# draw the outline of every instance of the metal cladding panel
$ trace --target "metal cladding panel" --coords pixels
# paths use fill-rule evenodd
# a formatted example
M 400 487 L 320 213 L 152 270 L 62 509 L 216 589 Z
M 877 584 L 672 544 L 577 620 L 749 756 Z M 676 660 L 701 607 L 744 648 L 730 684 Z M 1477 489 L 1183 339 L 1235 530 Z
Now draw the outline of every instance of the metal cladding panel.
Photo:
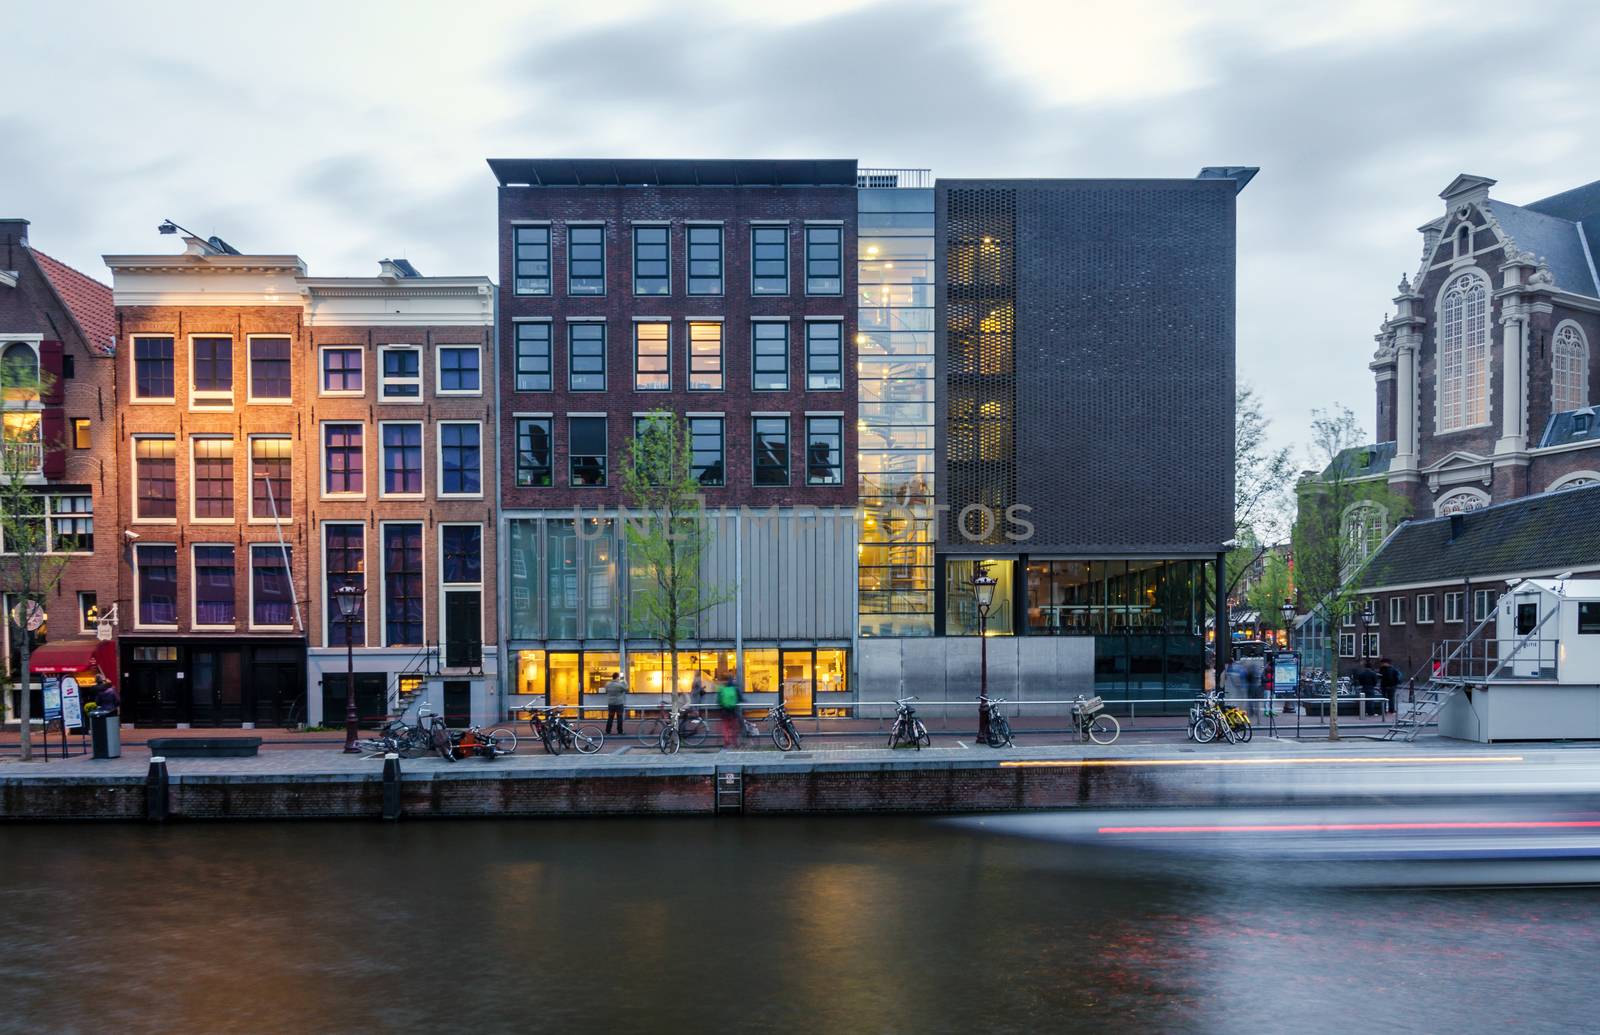
M 1235 185 L 1227 180 L 1153 180 L 1145 181 L 940 181 L 937 196 L 939 250 L 949 281 L 940 296 L 937 346 L 946 399 L 940 403 L 940 499 L 955 511 L 990 494 L 964 490 L 950 398 L 961 388 L 956 320 L 967 300 L 955 284 L 960 248 L 986 236 L 986 221 L 997 240 L 1014 233 L 1014 371 L 1006 388 L 1015 398 L 1014 442 L 1000 442 L 1015 472 L 1015 502 L 1032 508 L 1033 537 L 1014 546 L 1018 552 L 1120 552 L 1173 554 L 1213 552 L 1232 535 L 1235 293 Z M 946 533 L 947 550 L 993 550 Z M 991 360 L 980 358 L 980 373 L 995 373 Z M 989 330 L 1004 330 L 1003 321 L 991 320 Z
M 854 620 L 853 590 L 855 575 L 854 522 L 847 512 L 838 516 L 822 510 L 815 517 L 788 512 L 768 517 L 764 511 L 743 518 L 744 582 L 744 639 L 753 640 L 850 639 Z
M 707 592 L 723 595 L 726 599 L 707 610 L 701 622 L 702 637 L 706 639 L 731 640 L 735 635 L 735 603 L 733 597 L 737 579 L 736 559 L 737 545 L 735 534 L 736 516 L 722 515 L 711 519 L 712 536 L 702 559 L 703 584 Z

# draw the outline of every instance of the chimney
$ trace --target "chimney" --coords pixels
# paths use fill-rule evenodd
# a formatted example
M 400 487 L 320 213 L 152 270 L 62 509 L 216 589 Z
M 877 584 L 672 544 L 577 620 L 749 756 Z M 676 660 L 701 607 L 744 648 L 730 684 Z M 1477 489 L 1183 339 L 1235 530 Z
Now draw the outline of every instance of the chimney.
M 0 217 L 0 245 L 25 245 L 27 241 L 27 228 L 30 222 L 25 219 Z

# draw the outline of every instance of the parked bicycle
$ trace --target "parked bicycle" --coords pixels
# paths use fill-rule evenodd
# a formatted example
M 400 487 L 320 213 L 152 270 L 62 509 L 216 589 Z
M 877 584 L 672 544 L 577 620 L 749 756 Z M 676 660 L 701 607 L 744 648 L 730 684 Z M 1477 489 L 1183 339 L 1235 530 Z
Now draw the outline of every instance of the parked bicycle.
M 798 750 L 801 746 L 801 737 L 781 698 L 768 711 L 767 718 L 772 724 L 770 735 L 776 747 L 781 751 Z
M 677 736 L 680 743 L 685 743 L 691 747 L 699 747 L 708 739 L 711 724 L 706 720 L 703 708 L 690 707 L 678 712 Z M 636 728 L 636 737 L 641 747 L 660 746 L 663 731 L 667 724 L 665 717 L 641 719 Z M 669 711 L 671 705 L 664 701 L 662 705 L 663 716 Z
M 1253 727 L 1247 714 L 1241 709 L 1227 704 L 1221 693 L 1213 691 L 1202 694 L 1190 708 L 1189 737 L 1199 743 L 1208 743 L 1220 738 L 1232 743 L 1247 742 L 1253 738 Z
M 1079 694 L 1072 707 L 1072 715 L 1077 729 L 1084 741 L 1091 741 L 1102 746 L 1112 744 L 1120 734 L 1120 725 L 1115 718 L 1105 712 L 1103 699 L 1099 696 L 1088 699 Z
M 931 738 L 925 725 L 916 715 L 910 703 L 920 699 L 914 696 L 896 700 L 897 710 L 896 716 L 888 738 L 888 746 L 892 749 L 903 745 L 912 746 L 919 750 L 931 744 Z
M 551 709 L 544 715 L 544 724 L 546 731 L 544 742 L 547 752 L 557 754 L 566 749 L 574 749 L 583 754 L 592 754 L 600 751 L 604 743 L 604 733 L 598 726 L 591 724 L 575 725 L 556 709 Z
M 1007 718 L 999 711 L 999 705 L 1003 704 L 1004 700 L 991 699 L 980 695 L 979 701 L 986 711 L 987 745 L 993 748 L 1010 747 L 1013 743 L 1013 737 Z

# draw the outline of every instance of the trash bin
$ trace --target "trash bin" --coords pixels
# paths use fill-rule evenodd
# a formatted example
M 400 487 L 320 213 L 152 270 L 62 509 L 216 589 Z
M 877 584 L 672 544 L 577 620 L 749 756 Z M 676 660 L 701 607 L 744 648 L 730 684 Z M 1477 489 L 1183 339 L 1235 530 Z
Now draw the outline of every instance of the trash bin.
M 120 735 L 120 717 L 113 714 L 94 714 L 91 719 L 92 757 L 96 759 L 106 759 L 119 758 L 121 754 Z

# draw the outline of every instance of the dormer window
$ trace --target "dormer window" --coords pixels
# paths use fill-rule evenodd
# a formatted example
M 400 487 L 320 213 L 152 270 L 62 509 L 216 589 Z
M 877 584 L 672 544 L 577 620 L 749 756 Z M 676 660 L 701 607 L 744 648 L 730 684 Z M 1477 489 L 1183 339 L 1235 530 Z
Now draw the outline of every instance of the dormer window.
M 1585 414 L 1577 414 L 1574 419 L 1573 434 L 1576 436 L 1587 435 L 1591 429 L 1592 416 Z
M 1472 252 L 1471 241 L 1471 227 L 1463 224 L 1457 231 L 1455 241 L 1455 258 L 1461 258 L 1470 256 Z

